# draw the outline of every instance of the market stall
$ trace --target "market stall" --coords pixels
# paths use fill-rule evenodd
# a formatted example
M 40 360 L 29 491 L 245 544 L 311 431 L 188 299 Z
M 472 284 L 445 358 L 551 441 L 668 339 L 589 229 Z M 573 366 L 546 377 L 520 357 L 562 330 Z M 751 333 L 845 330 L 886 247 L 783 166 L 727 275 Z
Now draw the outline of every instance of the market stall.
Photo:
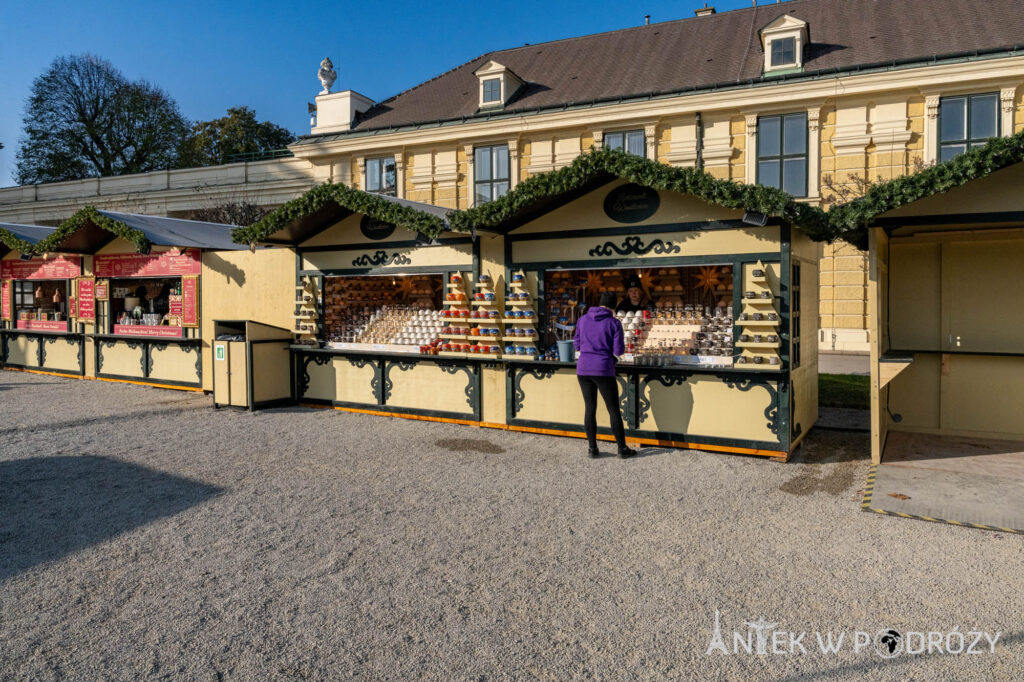
M 178 388 L 202 389 L 201 291 L 204 253 L 243 248 L 230 242 L 230 226 L 178 219 L 86 209 L 77 213 L 36 246 L 38 250 L 85 254 L 86 268 L 80 271 L 69 294 L 71 318 L 82 325 L 86 340 L 86 375 L 96 378 L 136 382 Z
M 583 405 L 568 344 L 580 313 L 606 291 L 644 299 L 619 311 L 630 344 L 618 372 L 628 436 L 638 441 L 787 458 L 817 418 L 817 245 L 807 234 L 825 235 L 821 214 L 798 205 L 779 191 L 720 182 L 692 169 L 675 169 L 613 153 L 587 154 L 567 169 L 528 180 L 503 198 L 469 211 L 453 212 L 333 185 L 319 187 L 250 228 L 235 230 L 238 243 L 283 246 L 295 251 L 294 398 L 300 403 L 581 437 Z M 655 182 L 645 185 L 628 182 L 617 165 L 624 159 L 643 168 Z
M 75 282 L 83 273 L 82 255 L 37 251 L 37 245 L 53 233 L 53 228 L 0 223 L 0 319 L 2 323 L 0 334 L 0 360 L 5 368 L 81 376 L 84 372 L 84 337 L 71 318 Z
M 1024 197 L 1019 190 L 1024 182 L 1024 135 L 997 140 L 948 163 L 873 189 L 863 200 L 844 206 L 836 216 L 855 228 L 849 238 L 859 246 L 870 248 L 872 368 L 872 459 L 875 464 L 925 456 L 942 458 L 999 453 L 1020 455 L 1024 450 L 1024 391 L 1024 303 L 1018 294 L 1024 285 Z
M 625 161 L 614 155 L 595 155 L 552 177 L 526 181 L 508 196 L 458 217 L 455 222 L 496 230 L 504 236 L 504 260 L 511 285 L 506 303 L 535 309 L 538 361 L 530 352 L 505 355 L 507 390 L 505 422 L 509 428 L 579 436 L 582 432 L 583 405 L 572 357 L 558 352 L 559 343 L 567 347 L 580 313 L 608 290 L 622 300 L 617 314 L 626 329 L 627 354 L 620 359 L 617 376 L 627 436 L 647 444 L 662 444 L 787 458 L 817 418 L 817 244 L 792 222 L 804 213 L 784 195 L 771 193 L 775 215 L 761 213 L 766 190 L 713 181 L 695 170 L 667 168 L 641 159 Z M 627 181 L 629 175 L 646 177 L 647 185 Z M 659 189 L 657 185 L 690 188 L 691 192 Z M 608 435 L 606 418 L 599 409 L 599 424 Z M 623 163 L 644 172 L 625 173 Z
M 479 237 L 448 231 L 444 209 L 391 197 L 372 195 L 338 185 L 326 185 L 286 205 L 253 227 L 235 231 L 239 243 L 291 247 L 296 257 L 295 279 L 280 286 L 291 286 L 294 294 L 293 327 L 294 396 L 302 404 L 327 405 L 345 409 L 472 422 L 481 421 L 481 363 L 496 361 L 498 353 L 467 347 L 457 352 L 442 350 L 441 334 L 453 311 L 464 311 L 467 319 L 471 308 L 467 293 L 479 274 Z

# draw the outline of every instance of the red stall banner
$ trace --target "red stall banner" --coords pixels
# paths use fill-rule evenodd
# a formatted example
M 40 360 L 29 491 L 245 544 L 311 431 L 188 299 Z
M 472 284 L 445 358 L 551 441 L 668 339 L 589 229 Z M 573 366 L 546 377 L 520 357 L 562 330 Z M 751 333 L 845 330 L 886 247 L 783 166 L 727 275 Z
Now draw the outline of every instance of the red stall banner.
M 77 302 L 76 298 L 72 297 L 68 300 L 69 310 L 69 318 L 77 318 Z
M 166 251 L 152 253 L 147 255 L 134 253 L 94 255 L 94 276 L 116 278 L 197 275 L 201 274 L 201 253 L 199 249 L 192 248 L 184 249 L 173 248 Z
M 85 321 L 95 321 L 96 317 L 95 312 L 96 305 L 95 294 L 95 279 L 90 277 L 77 278 L 78 319 Z
M 95 300 L 100 301 L 105 301 L 109 300 L 109 280 L 96 280 L 95 285 Z
M 65 321 L 55 321 L 49 320 L 45 321 L 37 320 L 18 320 L 16 325 L 17 329 L 31 330 L 36 331 L 48 331 L 63 332 L 68 330 L 68 323 Z
M 199 327 L 198 308 L 199 280 L 198 276 L 182 277 L 182 327 Z
M 114 335 L 171 338 L 180 338 L 184 335 L 181 327 L 161 326 L 139 325 L 114 325 Z
M 10 279 L 5 279 L 0 282 L 0 319 L 8 321 L 12 319 L 12 283 Z
M 5 279 L 28 280 L 47 280 L 70 279 L 82 275 L 82 256 L 58 254 L 47 259 L 41 258 L 34 258 L 28 261 L 16 260 L 8 260 L 0 261 L 0 278 Z

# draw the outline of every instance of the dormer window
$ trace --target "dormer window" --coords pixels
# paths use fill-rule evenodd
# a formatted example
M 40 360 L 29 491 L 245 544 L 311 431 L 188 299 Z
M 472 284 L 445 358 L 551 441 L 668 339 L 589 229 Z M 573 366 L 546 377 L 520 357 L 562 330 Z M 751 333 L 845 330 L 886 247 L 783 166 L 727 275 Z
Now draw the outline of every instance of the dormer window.
M 501 80 L 496 78 L 483 81 L 483 95 L 482 104 L 501 103 Z
M 510 101 L 524 84 L 518 76 L 505 66 L 492 60 L 487 62 L 473 73 L 479 78 L 479 108 L 500 108 Z
M 764 54 L 764 73 L 769 73 L 790 71 L 802 69 L 804 65 L 803 60 L 805 48 L 809 43 L 809 35 L 808 24 L 804 21 L 787 14 L 776 19 L 763 28 L 760 32 Z
M 794 37 L 774 39 L 771 43 L 771 67 L 796 66 L 796 56 L 795 52 L 796 40 Z

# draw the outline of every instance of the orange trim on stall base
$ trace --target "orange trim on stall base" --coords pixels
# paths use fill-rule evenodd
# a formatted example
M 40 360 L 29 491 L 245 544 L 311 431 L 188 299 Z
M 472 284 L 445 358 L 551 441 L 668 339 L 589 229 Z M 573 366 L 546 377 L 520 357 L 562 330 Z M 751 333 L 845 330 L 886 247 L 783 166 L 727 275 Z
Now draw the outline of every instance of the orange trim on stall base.
M 191 387 L 168 385 L 155 383 L 98 377 L 94 380 L 116 383 L 123 383 L 157 388 L 182 391 L 195 392 L 205 392 L 201 387 Z
M 74 379 L 84 379 L 89 378 L 78 375 L 68 374 L 38 370 L 10 367 L 2 367 L 6 371 L 12 371 L 28 373 Z
M 418 415 L 318 404 L 300 403 L 300 406 L 309 408 L 332 409 L 351 413 L 393 417 L 398 418 L 473 426 L 485 428 L 576 438 L 582 439 L 586 437 L 585 433 L 580 432 L 509 425 L 504 424 Z M 690 450 L 699 450 L 766 457 L 778 462 L 787 462 L 791 454 L 781 451 L 776 451 L 703 444 L 645 438 L 627 437 L 626 442 L 634 445 L 666 447 Z M 599 434 L 598 439 L 604 441 L 614 441 L 614 436 Z

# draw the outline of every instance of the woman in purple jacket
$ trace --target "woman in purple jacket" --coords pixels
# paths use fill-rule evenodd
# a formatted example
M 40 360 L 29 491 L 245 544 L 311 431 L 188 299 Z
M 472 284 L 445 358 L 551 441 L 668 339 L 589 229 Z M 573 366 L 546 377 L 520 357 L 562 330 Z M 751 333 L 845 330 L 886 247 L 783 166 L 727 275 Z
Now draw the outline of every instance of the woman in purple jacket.
M 617 443 L 619 457 L 627 458 L 637 453 L 626 445 L 619 403 L 618 385 L 615 375 L 616 357 L 625 353 L 622 325 L 610 309 L 616 304 L 613 293 L 603 293 L 599 305 L 591 307 L 580 319 L 575 328 L 574 345 L 579 354 L 577 365 L 577 373 L 585 404 L 585 429 L 589 444 L 589 456 L 593 458 L 599 455 L 596 438 L 597 426 L 596 422 L 597 394 L 599 391 L 609 413 L 612 430 Z

